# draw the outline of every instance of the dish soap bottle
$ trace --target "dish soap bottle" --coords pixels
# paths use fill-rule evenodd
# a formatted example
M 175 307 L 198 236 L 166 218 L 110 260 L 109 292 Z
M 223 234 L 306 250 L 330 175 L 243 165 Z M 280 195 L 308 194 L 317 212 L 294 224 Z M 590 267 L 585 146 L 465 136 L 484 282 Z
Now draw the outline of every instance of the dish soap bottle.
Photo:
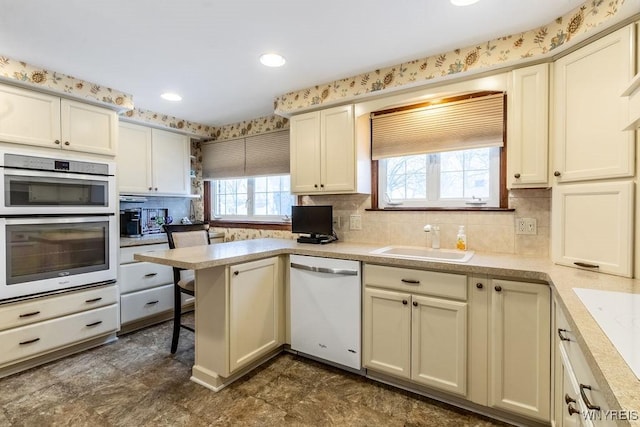
M 456 241 L 456 249 L 466 251 L 467 249 L 467 240 L 465 232 L 464 227 L 462 224 L 459 228 Z

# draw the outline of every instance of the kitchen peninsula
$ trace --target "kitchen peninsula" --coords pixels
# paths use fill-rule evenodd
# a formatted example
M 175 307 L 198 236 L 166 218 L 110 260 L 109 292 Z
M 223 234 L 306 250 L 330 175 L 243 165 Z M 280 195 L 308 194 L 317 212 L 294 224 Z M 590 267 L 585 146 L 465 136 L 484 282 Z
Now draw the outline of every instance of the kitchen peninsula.
M 476 253 L 470 261 L 463 264 L 405 259 L 370 253 L 378 246 L 360 244 L 338 243 L 327 245 L 306 245 L 283 239 L 257 239 L 205 246 L 141 253 L 134 255 L 137 260 L 196 270 L 196 319 L 195 364 L 192 371 L 192 380 L 204 386 L 217 391 L 267 359 L 279 353 L 288 341 L 286 331 L 288 255 L 295 254 L 354 260 L 370 264 L 468 275 L 472 290 L 478 277 L 550 286 L 557 310 L 562 310 L 610 409 L 635 413 L 640 409 L 640 382 L 581 302 L 572 288 L 585 288 L 634 294 L 640 294 L 640 281 L 554 265 L 548 259 Z M 251 285 L 243 290 L 248 280 L 260 280 L 260 286 Z M 550 335 L 555 336 L 555 327 L 552 321 Z M 631 419 L 629 423 L 634 426 L 639 421 Z M 247 336 L 237 335 L 243 331 L 248 332 Z M 252 275 L 243 279 L 245 271 Z

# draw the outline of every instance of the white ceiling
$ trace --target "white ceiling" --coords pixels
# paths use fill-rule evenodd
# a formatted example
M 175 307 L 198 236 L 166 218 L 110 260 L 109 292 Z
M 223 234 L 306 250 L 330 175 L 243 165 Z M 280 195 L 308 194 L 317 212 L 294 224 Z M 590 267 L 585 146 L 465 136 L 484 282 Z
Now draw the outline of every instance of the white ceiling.
M 0 0 L 0 55 L 5 56 L 132 94 L 137 107 L 200 123 L 218 126 L 272 114 L 275 96 L 343 78 L 531 29 L 549 22 L 582 4 L 585 0 L 482 0 L 477 4 L 463 8 L 452 6 L 447 0 L 76 0 Z M 269 69 L 259 64 L 258 55 L 272 50 L 286 56 L 287 64 L 279 69 Z M 158 97 L 164 91 L 176 91 L 184 97 L 181 103 L 172 103 Z

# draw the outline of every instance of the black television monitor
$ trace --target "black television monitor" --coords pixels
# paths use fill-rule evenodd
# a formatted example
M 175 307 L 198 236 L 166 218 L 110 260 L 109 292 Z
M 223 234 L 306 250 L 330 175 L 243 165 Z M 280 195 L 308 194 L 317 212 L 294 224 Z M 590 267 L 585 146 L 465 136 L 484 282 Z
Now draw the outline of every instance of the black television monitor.
M 292 206 L 292 233 L 309 234 L 312 239 L 317 239 L 323 236 L 331 236 L 333 233 L 333 217 L 331 205 L 313 206 Z

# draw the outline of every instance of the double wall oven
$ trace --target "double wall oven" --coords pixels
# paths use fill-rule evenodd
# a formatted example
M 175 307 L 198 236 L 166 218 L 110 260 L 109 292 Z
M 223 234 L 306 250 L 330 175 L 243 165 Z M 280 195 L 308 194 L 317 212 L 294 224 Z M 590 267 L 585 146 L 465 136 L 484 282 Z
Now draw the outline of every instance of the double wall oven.
M 106 161 L 96 161 L 79 157 L 51 158 L 36 152 L 21 150 L 0 150 L 0 242 L 3 246 L 3 253 L 0 257 L 0 302 L 109 282 L 115 282 L 117 274 L 118 229 L 116 215 L 115 163 Z

